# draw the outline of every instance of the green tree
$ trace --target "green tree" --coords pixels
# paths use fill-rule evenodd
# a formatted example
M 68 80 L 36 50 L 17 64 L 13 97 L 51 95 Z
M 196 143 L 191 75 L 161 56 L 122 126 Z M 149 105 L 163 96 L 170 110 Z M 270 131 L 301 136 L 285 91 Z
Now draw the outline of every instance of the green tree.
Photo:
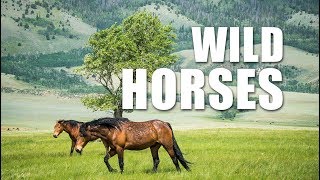
M 144 12 L 138 12 L 123 20 L 121 24 L 114 24 L 109 28 L 98 32 L 92 35 L 89 40 L 89 44 L 93 51 L 84 57 L 84 65 L 77 69 L 76 71 L 88 77 L 93 77 L 106 89 L 106 93 L 102 95 L 88 95 L 82 99 L 83 104 L 89 108 L 102 111 L 113 110 L 114 112 L 114 117 L 122 117 L 123 112 L 122 105 L 122 69 L 128 68 L 132 69 L 136 69 L 140 68 L 147 69 L 149 79 L 154 71 L 161 67 L 167 67 L 173 64 L 178 58 L 170 53 L 173 51 L 174 41 L 176 37 L 171 25 L 163 25 L 160 21 L 158 17 L 154 16 L 150 13 Z

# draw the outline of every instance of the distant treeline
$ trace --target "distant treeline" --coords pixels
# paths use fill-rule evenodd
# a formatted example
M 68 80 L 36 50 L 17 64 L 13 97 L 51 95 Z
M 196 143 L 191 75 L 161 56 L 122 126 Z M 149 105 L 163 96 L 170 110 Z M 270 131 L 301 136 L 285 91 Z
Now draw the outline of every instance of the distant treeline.
M 67 68 L 75 66 L 79 66 L 83 64 L 83 59 L 85 55 L 86 54 L 90 52 L 90 49 L 84 48 L 80 48 L 82 49 L 75 49 L 70 51 L 64 52 L 58 52 L 50 54 L 37 54 L 27 55 L 23 54 L 11 55 L 1 57 L 1 61 L 11 61 L 15 62 L 20 61 L 27 62 L 29 65 L 41 67 L 67 67 Z
M 100 86 L 90 86 L 86 84 L 81 76 L 69 73 L 63 69 L 55 68 L 56 67 L 70 67 L 77 66 L 82 64 L 84 55 L 88 52 L 88 49 L 80 49 L 67 52 L 61 52 L 50 54 L 28 55 L 6 56 L 1 58 L 1 73 L 13 74 L 18 79 L 32 84 L 41 86 L 53 89 L 66 90 L 71 93 L 105 93 L 104 88 Z
M 166 5 L 172 9 L 176 9 L 175 13 L 183 15 L 205 26 L 221 26 L 232 27 L 236 26 L 241 27 L 249 26 L 254 27 L 257 32 L 255 39 L 255 43 L 260 43 L 261 36 L 258 30 L 263 26 L 273 26 L 281 28 L 284 33 L 284 43 L 307 51 L 313 53 L 319 53 L 319 34 L 318 30 L 310 26 L 298 25 L 289 25 L 285 22 L 291 18 L 292 14 L 303 11 L 307 13 L 319 15 L 319 0 L 278 0 L 270 1 L 248 0 L 241 1 L 229 0 L 224 0 L 217 3 L 215 1 L 181 0 L 143 0 L 135 1 L 127 0 L 117 1 L 99 0 L 95 1 L 87 0 L 60 0 L 59 3 L 62 7 L 83 18 L 88 23 L 96 27 L 100 30 L 109 27 L 115 23 L 120 23 L 126 17 L 143 6 L 154 3 L 158 5 Z M 184 49 L 188 49 L 192 48 L 192 39 L 190 27 L 184 27 L 181 24 L 181 28 L 176 29 L 178 38 L 176 51 Z

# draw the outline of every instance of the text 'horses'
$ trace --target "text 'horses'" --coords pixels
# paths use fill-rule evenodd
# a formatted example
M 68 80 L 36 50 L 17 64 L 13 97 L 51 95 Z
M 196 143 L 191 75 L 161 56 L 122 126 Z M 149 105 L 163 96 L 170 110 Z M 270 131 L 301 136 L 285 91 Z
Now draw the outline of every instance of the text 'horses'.
M 82 124 L 80 127 L 80 133 L 82 137 L 79 137 L 76 143 L 76 151 L 81 152 L 83 148 L 86 143 L 88 136 L 96 136 L 102 139 L 110 148 L 109 152 L 105 155 L 104 161 L 107 167 L 110 172 L 114 170 L 109 163 L 108 159 L 117 154 L 120 168 L 122 173 L 124 168 L 123 158 L 123 154 L 125 149 L 132 150 L 140 150 L 145 149 L 150 147 L 151 152 L 153 159 L 153 171 L 157 171 L 157 168 L 160 161 L 158 155 L 158 151 L 161 146 L 167 151 L 173 162 L 177 170 L 180 171 L 178 160 L 186 170 L 190 170 L 189 165 L 188 167 L 189 162 L 184 158 L 180 149 L 176 141 L 170 124 L 159 120 L 154 120 L 143 122 L 134 122 L 115 118 L 107 121 L 100 120 L 96 120 Z

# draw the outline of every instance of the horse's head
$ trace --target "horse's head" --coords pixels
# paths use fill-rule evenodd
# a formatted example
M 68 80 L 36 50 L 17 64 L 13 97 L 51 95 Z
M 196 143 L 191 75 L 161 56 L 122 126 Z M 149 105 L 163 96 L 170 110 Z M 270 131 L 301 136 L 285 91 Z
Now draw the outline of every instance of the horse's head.
M 94 136 L 90 130 L 92 129 L 90 125 L 89 126 L 85 124 L 81 124 L 80 127 L 79 132 L 80 132 L 76 142 L 75 148 L 78 153 L 81 153 L 83 149 L 90 140 L 98 138 Z
M 64 129 L 63 124 L 63 120 L 58 120 L 55 125 L 54 128 L 54 130 L 53 137 L 56 138 L 60 135 L 58 134 L 61 134 L 62 133 Z

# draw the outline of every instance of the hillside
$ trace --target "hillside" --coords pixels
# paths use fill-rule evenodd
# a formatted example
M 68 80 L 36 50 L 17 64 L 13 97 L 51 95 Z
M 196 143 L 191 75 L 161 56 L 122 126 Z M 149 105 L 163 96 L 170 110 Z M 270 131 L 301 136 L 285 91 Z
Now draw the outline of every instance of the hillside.
M 218 67 L 224 67 L 231 70 L 235 73 L 236 69 L 241 68 L 251 68 L 260 69 L 264 68 L 268 66 L 275 66 L 282 71 L 284 78 L 285 82 L 293 83 L 292 86 L 296 86 L 298 84 L 305 84 L 309 83 L 315 88 L 319 86 L 319 59 L 318 54 L 309 53 L 305 51 L 289 46 L 284 46 L 284 55 L 283 60 L 279 63 L 275 64 L 255 63 L 246 64 L 244 63 L 229 63 L 229 50 L 226 50 L 225 63 L 212 63 L 210 59 L 209 59 L 208 63 L 196 63 L 194 59 L 193 49 L 185 50 L 176 53 L 180 58 L 180 60 L 175 67 L 177 70 L 181 68 L 195 68 L 200 69 L 207 75 L 213 68 Z M 255 54 L 261 54 L 261 44 L 254 45 Z M 240 53 L 243 54 L 243 47 L 240 48 Z M 241 55 L 240 62 L 243 61 L 243 57 Z M 291 89 L 285 89 L 288 90 L 293 90 Z
M 304 2 L 294 1 L 275 1 L 268 3 L 257 1 L 235 1 L 231 0 L 221 1 L 217 0 L 207 1 L 195 0 L 191 2 L 184 0 L 149 1 L 145 0 L 134 1 L 124 0 L 111 1 L 107 0 L 98 1 L 80 0 L 76 1 L 72 0 L 64 1 L 60 0 L 34 1 L 9 0 L 2 2 L 1 25 L 1 73 L 16 75 L 10 77 L 12 81 L 15 78 L 21 82 L 28 83 L 32 87 L 36 86 L 71 93 L 81 93 L 104 92 L 101 86 L 91 87 L 97 83 L 92 83 L 92 78 L 88 77 L 84 78 L 76 75 L 69 70 L 83 63 L 83 57 L 91 50 L 87 48 L 83 48 L 89 36 L 97 30 L 103 29 L 121 21 L 133 12 L 146 10 L 158 16 L 161 21 L 166 24 L 172 24 L 177 35 L 176 54 L 180 56 L 180 60 L 171 68 L 177 71 L 181 68 L 199 68 L 207 75 L 214 68 L 221 66 L 216 63 L 196 64 L 193 58 L 191 26 L 252 26 L 256 28 L 263 26 L 276 26 L 282 28 L 284 33 L 284 44 L 290 44 L 284 46 L 284 59 L 279 65 L 269 64 L 240 63 L 235 65 L 228 63 L 222 65 L 235 73 L 237 68 L 252 68 L 259 69 L 272 66 L 282 71 L 284 78 L 283 84 L 279 84 L 282 90 L 310 93 L 319 93 L 319 59 L 318 48 L 319 10 L 315 7 L 319 2 L 311 0 Z M 256 44 L 255 51 L 259 54 L 261 46 Z M 255 43 L 259 42 L 261 37 L 255 34 Z M 229 59 L 227 50 L 225 59 Z M 230 86 L 236 86 L 234 81 Z M 284 3 L 290 3 L 289 7 Z
M 161 5 L 153 3 L 151 5 L 147 5 L 140 8 L 141 11 L 145 10 L 152 13 L 157 16 L 158 16 L 162 23 L 166 24 L 170 24 L 171 23 L 174 28 L 178 29 L 182 27 L 182 26 L 186 28 L 190 28 L 193 26 L 201 26 L 201 25 L 194 21 L 181 14 L 177 8 L 177 7 L 174 6 L 170 7 L 166 5 Z
M 281 28 L 285 32 L 284 41 L 285 45 L 289 45 L 313 53 L 319 53 L 318 47 L 319 41 L 319 21 L 315 18 L 319 16 L 319 0 L 308 0 L 304 1 L 298 0 L 285 0 L 263 1 L 252 0 L 248 1 L 226 0 L 222 1 L 218 0 L 209 0 L 205 1 L 201 0 L 165 0 L 161 1 L 157 0 L 121 0 L 113 1 L 109 0 L 93 1 L 88 0 L 68 1 L 59 0 L 61 6 L 82 17 L 85 22 L 100 29 L 108 28 L 115 23 L 120 22 L 129 15 L 141 9 L 146 9 L 156 14 L 160 14 L 160 18 L 165 17 L 164 21 L 171 23 L 173 16 L 177 22 L 185 22 L 183 19 L 205 26 L 222 26 L 231 27 L 235 26 L 242 27 L 249 26 L 253 27 L 257 30 L 264 26 L 275 26 Z M 191 30 L 187 21 L 185 27 L 177 28 L 177 50 L 189 49 L 192 48 Z M 260 35 L 256 34 L 256 43 L 260 43 Z M 178 23 L 173 23 L 176 28 Z
M 1 34 L 2 40 L 1 55 L 24 53 L 48 53 L 68 50 L 83 47 L 89 36 L 98 29 L 99 30 L 109 27 L 115 23 L 118 23 L 128 16 L 139 10 L 146 10 L 158 15 L 161 20 L 165 23 L 172 23 L 177 33 L 177 40 L 176 51 L 192 48 L 192 42 L 190 26 L 237 26 L 241 27 L 246 26 L 251 26 L 257 29 L 262 26 L 276 26 L 281 28 L 286 33 L 284 42 L 286 44 L 313 53 L 319 53 L 318 47 L 319 41 L 319 8 L 318 10 L 319 1 L 313 0 L 301 1 L 297 0 L 275 1 L 271 3 L 267 3 L 263 1 L 244 1 L 224 0 L 226 1 L 214 0 L 207 1 L 197 0 L 192 1 L 184 0 L 166 0 L 162 1 L 156 0 L 119 0 L 115 1 L 105 0 L 98 1 L 84 0 L 75 1 L 71 0 L 66 1 L 62 0 L 37 1 L 3 0 L 1 8 Z M 260 42 L 260 35 L 256 34 L 256 43 Z
M 292 14 L 292 15 L 290 19 L 288 19 L 286 23 L 292 25 L 297 26 L 301 26 L 312 27 L 317 30 L 318 28 L 319 30 L 319 17 L 318 15 L 306 13 L 305 11 L 301 11 L 303 12 L 299 12 Z
M 7 88 L 23 90 L 24 89 L 30 89 L 34 88 L 34 87 L 30 85 L 30 84 L 23 81 L 17 80 L 15 76 L 13 75 L 1 73 L 1 88 Z
M 29 1 L 21 1 L 9 0 L 1 3 L 1 56 L 11 54 L 49 53 L 69 50 L 83 47 L 87 41 L 89 36 L 97 30 L 95 28 L 83 22 L 81 19 L 71 15 L 55 4 L 41 3 L 36 3 Z

